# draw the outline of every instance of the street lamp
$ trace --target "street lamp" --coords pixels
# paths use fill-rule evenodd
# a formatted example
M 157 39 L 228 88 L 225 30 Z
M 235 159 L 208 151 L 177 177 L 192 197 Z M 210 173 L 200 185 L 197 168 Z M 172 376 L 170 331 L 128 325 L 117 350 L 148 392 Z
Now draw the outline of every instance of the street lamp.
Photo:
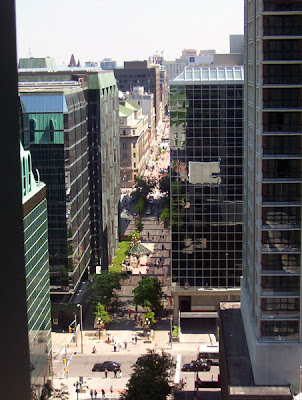
M 77 307 L 81 308 L 80 309 L 80 320 L 81 336 L 81 353 L 83 353 L 83 323 L 82 310 L 82 306 L 81 304 L 77 304 Z

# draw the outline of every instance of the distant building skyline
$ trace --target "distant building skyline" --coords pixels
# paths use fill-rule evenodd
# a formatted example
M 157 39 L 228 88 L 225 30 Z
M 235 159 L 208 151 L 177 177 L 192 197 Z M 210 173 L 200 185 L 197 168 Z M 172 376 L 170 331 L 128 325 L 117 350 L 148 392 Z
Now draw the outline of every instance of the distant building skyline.
M 104 58 L 111 58 L 119 63 L 125 60 L 145 60 L 153 54 L 163 52 L 164 58 L 169 60 L 177 58 L 183 48 L 194 48 L 215 49 L 217 53 L 229 52 L 228 36 L 234 33 L 243 34 L 243 0 L 214 0 L 204 5 L 197 0 L 190 0 L 184 5 L 180 2 L 175 2 L 154 0 L 151 8 L 149 3 L 144 2 L 139 5 L 133 0 L 129 0 L 127 7 L 119 0 L 112 2 L 105 0 L 87 0 L 84 5 L 80 1 L 54 3 L 54 7 L 47 8 L 33 0 L 24 1 L 16 0 L 17 40 L 18 57 L 42 57 L 51 56 L 56 59 L 58 65 L 68 65 L 71 52 L 84 66 L 85 61 L 93 60 L 100 61 Z M 175 25 L 176 21 L 180 20 L 185 10 L 191 12 L 188 21 L 182 21 L 181 30 Z M 102 26 L 102 31 L 111 40 L 100 40 L 100 22 Z M 158 21 L 158 29 L 152 29 L 154 21 Z M 53 29 L 53 21 L 56 21 L 56 29 Z M 68 14 L 68 22 L 65 21 Z

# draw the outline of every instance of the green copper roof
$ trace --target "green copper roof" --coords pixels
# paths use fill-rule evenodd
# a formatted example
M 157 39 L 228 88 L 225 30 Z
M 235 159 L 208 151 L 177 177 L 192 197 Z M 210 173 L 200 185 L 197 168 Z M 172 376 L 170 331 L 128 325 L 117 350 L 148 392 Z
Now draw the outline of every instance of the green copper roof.
M 32 57 L 28 58 L 20 58 L 19 61 L 18 68 L 44 68 L 55 69 L 56 67 L 55 59 L 53 58 L 48 57 L 42 58 L 37 58 Z
M 105 71 L 104 72 L 100 72 L 93 74 L 89 74 L 88 77 L 88 89 L 103 89 L 112 86 L 116 85 L 116 80 L 113 72 L 109 71 L 110 72 Z
M 126 107 L 135 111 L 137 111 L 142 107 L 136 103 L 135 102 L 131 100 L 127 100 L 125 103 L 125 105 Z
M 147 248 L 140 243 L 136 243 L 138 244 L 133 245 L 130 249 L 125 252 L 128 255 L 134 255 L 140 257 L 138 256 L 149 255 L 153 252 Z
M 130 109 L 120 104 L 119 105 L 119 117 L 127 117 L 133 113 L 133 110 Z

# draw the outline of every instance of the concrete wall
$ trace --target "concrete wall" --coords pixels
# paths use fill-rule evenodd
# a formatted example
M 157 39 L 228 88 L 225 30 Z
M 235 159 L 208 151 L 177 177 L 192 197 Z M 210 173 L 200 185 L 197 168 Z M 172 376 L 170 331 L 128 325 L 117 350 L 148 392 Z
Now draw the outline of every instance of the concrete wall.
M 246 294 L 244 289 L 242 289 L 241 296 L 241 311 L 245 332 L 247 342 L 255 381 L 256 385 L 292 385 L 295 393 L 299 390 L 299 379 L 300 373 L 299 369 L 302 362 L 301 353 L 302 355 L 302 345 L 298 343 L 280 342 L 281 341 L 271 342 L 259 342 L 254 327 L 255 325 L 252 320 L 250 311 L 247 300 Z

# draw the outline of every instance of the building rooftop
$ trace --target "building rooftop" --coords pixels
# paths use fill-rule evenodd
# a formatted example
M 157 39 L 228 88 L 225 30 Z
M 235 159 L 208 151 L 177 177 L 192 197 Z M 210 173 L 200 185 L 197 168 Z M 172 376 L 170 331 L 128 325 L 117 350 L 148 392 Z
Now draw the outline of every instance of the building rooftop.
M 241 313 L 240 302 L 220 302 L 220 348 L 224 354 L 224 360 L 221 364 L 226 366 L 226 373 L 228 381 L 228 386 L 229 398 L 248 399 L 262 398 L 269 399 L 292 399 L 292 394 L 289 386 L 259 386 L 255 384 L 245 333 Z
M 244 66 L 215 66 L 210 67 L 204 66 L 202 67 L 187 67 L 176 77 L 169 82 L 172 84 L 181 84 L 191 82 L 205 84 L 211 84 L 215 82 L 224 83 L 244 83 Z

